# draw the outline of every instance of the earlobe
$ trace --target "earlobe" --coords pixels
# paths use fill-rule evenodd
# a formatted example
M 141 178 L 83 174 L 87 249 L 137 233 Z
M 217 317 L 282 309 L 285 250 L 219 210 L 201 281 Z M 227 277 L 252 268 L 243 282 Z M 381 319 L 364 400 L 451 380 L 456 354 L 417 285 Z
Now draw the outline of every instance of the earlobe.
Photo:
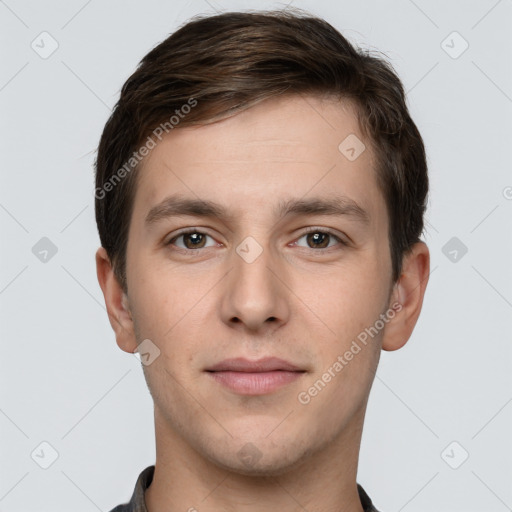
M 418 242 L 412 246 L 410 250 L 404 256 L 401 275 L 395 284 L 391 296 L 389 307 L 393 308 L 394 303 L 400 304 L 400 309 L 392 320 L 386 326 L 383 337 L 382 344 L 383 350 L 389 351 L 398 350 L 406 344 L 410 337 L 419 317 L 430 272 L 430 257 L 427 245 L 423 242 Z
M 103 247 L 100 247 L 96 253 L 96 262 L 97 278 L 103 293 L 108 316 L 111 326 L 115 333 L 117 345 L 126 352 L 132 353 L 136 350 L 137 346 L 132 317 L 128 299 L 116 277 L 106 251 Z

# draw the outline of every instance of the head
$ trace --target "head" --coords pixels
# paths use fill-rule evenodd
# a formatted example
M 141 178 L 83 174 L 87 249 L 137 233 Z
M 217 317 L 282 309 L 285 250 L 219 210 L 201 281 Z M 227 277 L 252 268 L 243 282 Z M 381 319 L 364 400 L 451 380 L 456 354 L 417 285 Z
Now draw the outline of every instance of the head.
M 143 340 L 149 340 L 157 357 L 143 369 L 160 419 L 198 452 L 221 466 L 248 472 L 280 472 L 347 432 L 357 438 L 381 349 L 396 350 L 407 342 L 419 316 L 429 270 L 428 250 L 421 239 L 428 186 L 426 158 L 422 138 L 407 109 L 402 83 L 388 62 L 354 47 L 328 23 L 295 10 L 263 13 L 228 13 L 191 20 L 148 53 L 127 82 L 101 137 L 96 165 L 96 218 L 102 247 L 97 252 L 98 277 L 120 348 L 132 353 Z M 208 370 L 224 359 L 240 357 L 255 360 L 271 355 L 291 362 L 303 370 L 297 379 L 273 392 L 249 395 L 237 393 L 217 381 Z M 248 466 L 239 453 L 249 446 L 261 453 Z M 293 411 L 293 422 L 267 436 L 273 427 Z

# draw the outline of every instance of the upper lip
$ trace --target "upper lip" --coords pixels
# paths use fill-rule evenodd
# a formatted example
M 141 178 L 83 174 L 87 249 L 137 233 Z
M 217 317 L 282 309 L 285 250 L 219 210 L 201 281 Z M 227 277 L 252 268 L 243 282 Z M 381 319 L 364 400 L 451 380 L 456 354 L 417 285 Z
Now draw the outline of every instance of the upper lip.
M 279 358 L 273 357 L 268 357 L 253 361 L 243 358 L 235 358 L 227 359 L 207 368 L 206 371 L 225 371 L 246 372 L 250 372 L 254 373 L 274 371 L 278 370 L 287 371 L 306 371 L 289 362 Z

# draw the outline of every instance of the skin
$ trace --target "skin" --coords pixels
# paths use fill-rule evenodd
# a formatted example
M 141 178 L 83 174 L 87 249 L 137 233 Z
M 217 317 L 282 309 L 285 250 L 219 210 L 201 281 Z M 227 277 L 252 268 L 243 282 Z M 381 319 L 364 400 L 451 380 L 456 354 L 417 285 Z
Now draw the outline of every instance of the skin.
M 404 258 L 402 273 L 397 283 L 392 283 L 386 205 L 376 182 L 372 150 L 360 131 L 352 105 L 314 96 L 288 96 L 266 101 L 232 117 L 213 124 L 172 130 L 144 160 L 130 224 L 127 252 L 127 295 L 123 294 L 103 247 L 96 252 L 97 274 L 118 346 L 131 354 L 142 340 L 149 339 L 160 349 L 160 356 L 142 369 L 155 404 L 156 467 L 153 481 L 145 495 L 149 512 L 181 510 L 251 512 L 267 510 L 363 512 L 356 488 L 357 465 L 365 410 L 381 350 L 397 350 L 407 342 L 419 316 L 429 274 L 429 250 L 421 241 Z M 214 381 L 205 368 L 230 357 L 258 358 L 277 355 L 307 371 L 297 380 L 267 395 L 242 396 Z M 368 225 L 350 216 L 301 215 L 296 217 L 274 217 L 273 208 L 281 199 L 328 198 L 341 193 L 356 201 L 369 215 Z M 148 229 L 143 222 L 150 208 L 175 192 L 189 198 L 214 200 L 227 208 L 232 216 L 226 219 L 180 216 L 162 220 Z M 398 301 L 402 310 L 305 406 L 296 397 L 312 386 L 350 347 L 353 340 Z M 350 162 L 337 147 L 351 133 L 367 144 L 365 152 Z M 250 235 L 263 250 L 251 264 L 238 255 L 236 247 Z M 194 227 L 205 239 L 198 250 L 185 235 L 166 245 L 180 228 Z M 304 232 L 307 227 L 331 230 L 349 245 L 342 245 L 334 236 L 317 242 Z M 238 453 L 249 442 L 255 456 L 248 464 Z M 190 255 L 179 250 L 191 246 Z

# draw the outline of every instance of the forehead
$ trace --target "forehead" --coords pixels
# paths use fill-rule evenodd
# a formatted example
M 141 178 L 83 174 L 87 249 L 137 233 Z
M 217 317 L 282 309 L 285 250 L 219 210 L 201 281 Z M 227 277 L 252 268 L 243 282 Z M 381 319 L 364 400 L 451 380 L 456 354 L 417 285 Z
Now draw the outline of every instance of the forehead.
M 385 207 L 376 183 L 374 157 L 367 141 L 360 132 L 355 107 L 349 102 L 313 96 L 289 96 L 267 100 L 249 109 L 216 123 L 174 129 L 163 138 L 142 162 L 135 200 L 134 215 L 142 216 L 172 192 L 197 199 L 212 199 L 221 204 L 229 205 L 236 216 L 250 215 L 250 210 L 272 207 L 273 203 L 295 197 L 331 195 L 335 192 L 351 198 L 375 216 L 378 209 Z

